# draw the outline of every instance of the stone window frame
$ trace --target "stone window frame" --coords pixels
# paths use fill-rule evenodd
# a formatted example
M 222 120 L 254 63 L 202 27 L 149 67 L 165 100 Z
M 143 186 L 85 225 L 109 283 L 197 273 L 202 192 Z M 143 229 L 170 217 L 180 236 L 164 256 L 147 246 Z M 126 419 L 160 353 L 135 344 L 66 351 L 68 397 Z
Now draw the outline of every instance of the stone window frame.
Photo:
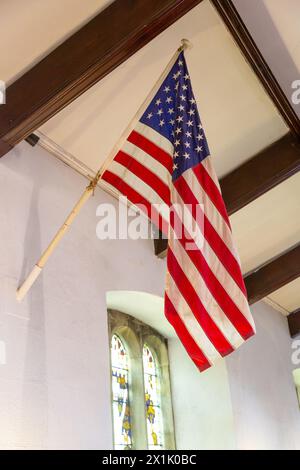
M 129 399 L 131 412 L 132 432 L 132 444 L 134 449 L 139 450 L 143 450 L 148 449 L 148 443 L 146 423 L 146 410 L 144 396 L 145 392 L 144 381 L 143 358 L 143 345 L 147 344 L 155 358 L 161 387 L 161 408 L 163 420 L 163 449 L 170 450 L 176 449 L 174 423 L 172 403 L 167 340 L 155 330 L 148 325 L 125 313 L 112 309 L 108 309 L 109 344 L 111 345 L 112 336 L 115 335 L 119 336 L 125 346 L 129 359 Z M 110 381 L 110 387 L 112 387 L 112 381 Z M 110 367 L 111 365 L 111 353 L 110 356 Z M 113 422 L 113 412 L 112 414 L 112 424 Z

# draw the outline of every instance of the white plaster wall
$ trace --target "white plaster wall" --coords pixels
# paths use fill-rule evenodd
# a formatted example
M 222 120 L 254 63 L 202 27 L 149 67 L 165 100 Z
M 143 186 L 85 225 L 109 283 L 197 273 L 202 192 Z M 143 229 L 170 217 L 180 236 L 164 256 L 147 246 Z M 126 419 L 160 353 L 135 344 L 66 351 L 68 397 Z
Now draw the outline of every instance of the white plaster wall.
M 117 289 L 139 290 L 162 295 L 165 271 L 164 263 L 154 257 L 152 241 L 99 241 L 96 237 L 96 207 L 101 202 L 115 202 L 112 198 L 98 189 L 51 258 L 43 273 L 22 305 L 17 305 L 15 298 L 15 288 L 30 270 L 79 196 L 86 185 L 86 180 L 38 147 L 32 148 L 23 142 L 0 161 L 0 333 L 1 351 L 5 346 L 6 364 L 0 364 L 0 449 L 21 448 L 77 448 L 81 449 L 112 448 L 109 357 L 105 295 L 107 291 Z
M 200 374 L 188 356 L 178 339 L 171 339 L 168 341 L 169 347 L 170 373 L 171 379 L 174 418 L 176 434 L 176 444 L 178 449 L 235 449 L 234 425 L 232 407 L 228 378 L 225 361 L 221 361 L 214 367 Z
M 292 349 L 286 318 L 263 302 L 258 302 L 252 309 L 257 329 L 257 334 L 232 354 L 211 369 L 200 374 L 189 358 L 178 340 L 174 339 L 169 340 L 169 351 L 177 448 L 182 449 L 300 449 L 300 414 L 292 372 L 294 367 L 291 361 Z
M 300 414 L 292 372 L 294 367 L 291 360 L 291 356 L 293 351 L 286 318 L 262 301 L 251 307 L 257 328 L 257 334 L 247 342 L 237 351 L 226 359 L 233 407 L 237 445 L 238 449 L 300 449 Z

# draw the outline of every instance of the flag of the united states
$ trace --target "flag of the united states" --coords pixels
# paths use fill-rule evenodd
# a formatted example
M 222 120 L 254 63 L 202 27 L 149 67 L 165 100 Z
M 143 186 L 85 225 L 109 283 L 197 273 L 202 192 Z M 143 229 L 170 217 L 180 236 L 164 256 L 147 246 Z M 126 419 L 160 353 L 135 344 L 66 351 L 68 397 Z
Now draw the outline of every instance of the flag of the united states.
M 136 205 L 143 204 L 149 216 L 169 238 L 167 261 L 167 277 L 165 297 L 165 315 L 174 328 L 191 358 L 201 371 L 207 369 L 219 358 L 231 353 L 256 331 L 249 308 L 238 256 L 233 241 L 230 224 L 216 175 L 213 168 L 206 139 L 197 108 L 183 52 L 181 52 L 158 91 L 128 136 L 126 140 L 103 175 L 103 180 Z

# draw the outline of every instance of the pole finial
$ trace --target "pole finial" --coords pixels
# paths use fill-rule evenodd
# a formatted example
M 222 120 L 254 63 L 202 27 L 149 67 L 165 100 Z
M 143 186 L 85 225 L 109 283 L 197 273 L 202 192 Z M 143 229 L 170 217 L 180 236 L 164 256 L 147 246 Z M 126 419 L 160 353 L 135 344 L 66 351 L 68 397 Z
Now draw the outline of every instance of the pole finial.
M 181 45 L 178 50 L 179 52 L 183 52 L 182 51 L 187 49 L 192 48 L 192 43 L 187 39 L 183 38 L 181 41 Z

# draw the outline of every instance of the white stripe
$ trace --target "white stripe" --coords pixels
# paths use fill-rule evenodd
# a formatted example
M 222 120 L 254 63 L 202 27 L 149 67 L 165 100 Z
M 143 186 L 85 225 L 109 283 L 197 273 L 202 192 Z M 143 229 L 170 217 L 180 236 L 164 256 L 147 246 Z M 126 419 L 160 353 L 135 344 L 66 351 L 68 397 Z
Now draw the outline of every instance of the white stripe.
M 244 294 L 232 278 L 206 240 L 204 240 L 203 246 L 199 245 L 198 244 L 196 239 L 195 242 L 198 246 L 206 261 L 212 271 L 232 300 L 247 319 L 253 328 L 254 327 L 253 320 L 249 310 L 248 302 Z M 192 215 L 188 209 L 184 213 L 184 225 L 189 233 L 192 233 L 194 224 L 194 220 Z M 172 200 L 181 205 L 184 204 L 179 194 L 173 185 L 172 192 Z M 177 215 L 181 218 L 180 213 Z
M 221 191 L 220 184 L 217 176 L 212 163 L 212 158 L 210 155 L 207 157 L 201 162 L 203 166 L 214 182 L 221 193 Z
M 107 192 L 113 196 L 113 197 L 118 199 L 121 193 L 112 185 L 103 179 L 101 179 L 100 186 Z M 122 205 L 125 202 L 127 202 L 127 207 L 131 208 L 134 210 L 138 210 L 137 206 L 131 202 L 131 200 L 127 198 L 127 201 L 122 201 Z M 149 221 L 149 216 L 148 218 L 147 214 L 142 211 L 138 213 L 140 213 L 143 216 Z
M 219 212 L 209 197 L 200 184 L 198 180 L 195 176 L 193 172 L 186 171 L 183 176 L 199 203 L 203 205 L 203 209 L 206 216 L 218 234 L 222 239 L 239 264 L 239 259 L 235 245 L 233 241 L 232 233 L 228 225 L 224 220 L 223 216 Z
M 127 141 L 124 145 L 121 150 L 132 157 L 160 178 L 163 183 L 170 187 L 171 176 L 168 170 L 159 162 L 151 156 L 135 145 Z
M 152 142 L 163 150 L 167 153 L 173 158 L 173 154 L 174 148 L 171 142 L 165 137 L 149 126 L 145 125 L 140 122 L 139 121 L 135 127 L 135 130 L 140 134 Z
M 202 351 L 212 366 L 218 358 L 219 359 L 222 357 L 206 335 L 202 328 L 196 319 L 194 315 L 186 301 L 179 290 L 170 273 L 167 293 L 168 297 L 175 307 L 178 314 L 187 329 L 189 333 Z
M 110 166 L 109 171 L 121 178 L 123 181 L 136 191 L 143 197 L 152 204 L 157 204 L 156 208 L 168 224 L 169 222 L 169 208 L 155 191 L 141 179 L 133 173 L 126 167 L 125 167 L 114 160 Z
M 174 239 L 174 231 L 170 226 L 170 237 L 169 244 L 176 259 L 195 290 L 200 300 L 208 314 L 234 349 L 238 348 L 245 340 L 240 335 L 216 301 L 207 287 L 203 278 L 178 240 Z

